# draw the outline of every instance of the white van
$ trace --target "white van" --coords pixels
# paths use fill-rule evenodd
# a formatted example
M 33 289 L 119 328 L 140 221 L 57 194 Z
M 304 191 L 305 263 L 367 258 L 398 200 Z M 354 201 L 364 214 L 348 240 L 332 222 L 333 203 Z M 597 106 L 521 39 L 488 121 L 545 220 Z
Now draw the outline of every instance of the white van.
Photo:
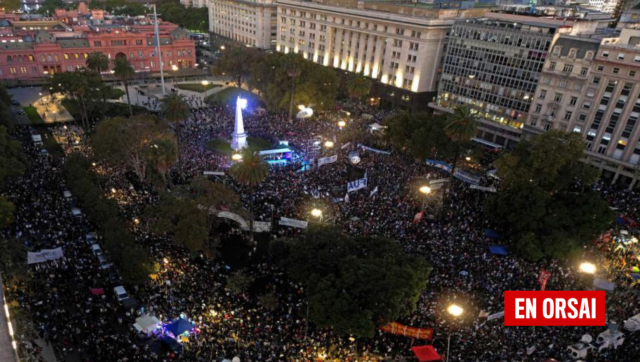
M 594 348 L 593 346 L 587 343 L 583 342 L 578 342 L 566 348 L 570 354 L 573 359 L 584 359 L 588 357 L 589 352 L 593 350 Z
M 100 246 L 97 244 L 92 244 L 91 247 L 92 253 L 96 256 L 100 255 L 102 254 Z
M 124 300 L 129 298 L 129 297 L 126 291 L 123 286 L 117 286 L 114 288 L 114 292 L 119 302 L 121 302 Z

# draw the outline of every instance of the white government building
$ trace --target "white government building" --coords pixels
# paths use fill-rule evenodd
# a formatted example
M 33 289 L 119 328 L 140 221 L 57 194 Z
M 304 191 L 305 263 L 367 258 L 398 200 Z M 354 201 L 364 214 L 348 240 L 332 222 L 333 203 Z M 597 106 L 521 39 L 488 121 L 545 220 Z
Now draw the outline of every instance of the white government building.
M 230 39 L 252 47 L 271 49 L 284 53 L 295 52 L 313 62 L 351 72 L 358 72 L 377 80 L 374 93 L 379 96 L 371 100 L 414 110 L 424 110 L 436 94 L 439 64 L 444 52 L 447 35 L 456 19 L 482 16 L 486 9 L 453 10 L 435 10 L 421 4 L 398 4 L 342 0 L 336 1 L 259 0 L 255 1 L 223 0 L 210 0 L 210 31 L 220 39 Z

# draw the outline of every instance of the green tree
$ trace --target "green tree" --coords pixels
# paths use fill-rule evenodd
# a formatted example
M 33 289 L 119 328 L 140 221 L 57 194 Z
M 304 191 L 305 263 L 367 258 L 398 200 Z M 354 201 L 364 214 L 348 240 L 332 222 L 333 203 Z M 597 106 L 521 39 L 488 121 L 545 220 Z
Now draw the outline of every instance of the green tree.
M 160 175 L 163 187 L 167 186 L 169 182 L 169 172 L 178 160 L 178 151 L 177 144 L 174 138 L 162 138 L 155 141 L 149 149 L 148 156 L 149 161 L 157 173 Z
M 148 208 L 145 212 L 152 230 L 159 234 L 172 234 L 177 245 L 184 247 L 193 252 L 203 251 L 211 257 L 214 253 L 214 249 L 209 241 L 209 237 L 214 226 L 216 218 L 214 210 L 228 209 L 241 213 L 241 204 L 238 195 L 221 184 L 212 182 L 203 178 L 194 178 L 189 185 L 184 185 L 177 187 L 170 193 L 163 193 L 157 205 Z
M 129 118 L 116 117 L 100 122 L 91 139 L 94 152 L 97 158 L 114 165 L 130 167 L 141 181 L 145 181 L 147 161 L 151 149 L 158 141 L 168 139 L 173 140 L 173 134 L 166 124 L 154 116 L 142 115 Z
M 398 243 L 382 237 L 349 237 L 333 229 L 325 228 L 312 228 L 296 239 L 281 239 L 272 244 L 271 251 L 293 279 L 304 284 L 309 305 L 309 319 L 321 327 L 331 327 L 337 333 L 342 335 L 351 334 L 361 337 L 373 337 L 376 327 L 409 315 L 413 311 L 422 292 L 426 287 L 430 267 L 422 258 L 406 255 Z
M 278 298 L 275 294 L 275 293 L 272 292 L 258 297 L 259 303 L 262 307 L 269 310 L 273 310 L 277 309 L 279 305 Z
M 14 216 L 15 208 L 12 202 L 0 194 L 0 230 L 8 226 L 13 222 Z
M 99 74 L 85 69 L 78 69 L 72 72 L 64 72 L 56 73 L 49 79 L 49 88 L 52 93 L 61 93 L 65 95 L 69 98 L 77 102 L 83 126 L 87 127 L 89 120 L 87 103 L 91 102 L 92 98 L 96 97 L 101 93 L 104 86 Z M 101 91 L 96 92 L 96 88 Z
M 347 91 L 350 97 L 356 98 L 361 103 L 362 99 L 368 95 L 372 86 L 372 82 L 371 78 L 367 77 L 362 73 L 351 73 L 346 81 Z
M 43 14 L 51 16 L 53 15 L 56 9 L 65 9 L 67 5 L 66 4 L 63 0 L 44 0 L 38 10 L 36 10 L 36 13 L 41 14 Z
M 130 117 L 133 117 L 133 112 L 130 97 L 128 85 L 130 80 L 135 76 L 135 71 L 134 69 L 126 58 L 127 57 L 115 58 L 113 70 L 115 77 L 122 81 L 124 86 L 128 104 Z
M 249 76 L 252 66 L 258 59 L 259 55 L 255 50 L 242 46 L 230 46 L 225 49 L 216 64 L 216 68 L 213 70 L 218 74 L 223 74 L 230 76 L 235 82 L 237 87 L 241 88 L 244 83 Z
M 24 154 L 23 156 L 21 145 L 19 141 L 13 139 L 8 135 L 6 127 L 0 125 L 0 186 L 7 177 L 11 177 L 18 176 L 24 173 L 26 169 L 24 162 Z
M 406 150 L 412 154 L 416 159 L 423 160 L 428 157 L 441 158 L 445 158 L 454 153 L 455 149 L 454 145 L 450 142 L 444 130 L 447 124 L 447 117 L 428 114 L 414 114 L 402 113 L 388 118 L 385 122 L 388 126 L 384 135 L 385 139 L 398 149 Z
M 16 11 L 21 9 L 21 1 L 19 0 L 4 0 L 0 1 L 0 8 L 1 8 L 6 12 L 11 12 Z
M 235 163 L 229 170 L 230 175 L 240 184 L 248 187 L 250 194 L 250 212 L 253 213 L 254 193 L 255 188 L 261 184 L 267 176 L 269 171 L 269 164 L 257 153 L 255 153 L 249 149 L 244 149 L 242 155 L 243 157 L 241 162 Z M 253 215 L 250 216 L 250 239 L 253 240 Z
M 515 241 L 514 245 L 517 252 L 529 260 L 537 260 L 542 257 L 567 258 L 577 255 L 586 241 L 591 240 L 607 228 L 613 220 L 614 215 L 605 201 L 588 188 L 596 179 L 598 174 L 596 169 L 580 161 L 585 146 L 580 135 L 553 130 L 536 137 L 529 141 L 522 141 L 512 153 L 503 154 L 496 162 L 499 176 L 502 180 L 499 192 L 488 199 L 484 210 L 495 223 L 506 231 L 511 240 Z
M 187 119 L 190 115 L 190 109 L 188 104 L 185 99 L 184 95 L 177 93 L 172 93 L 168 95 L 161 99 L 161 111 L 164 118 L 168 121 L 172 123 L 178 123 L 183 121 Z
M 109 61 L 107 57 L 104 53 L 98 51 L 94 51 L 89 54 L 86 60 L 86 66 L 88 69 L 98 73 L 99 74 L 102 72 L 107 70 L 109 65 Z
M 452 166 L 451 177 L 453 177 L 457 167 L 457 163 L 460 156 L 463 144 L 468 142 L 477 135 L 477 118 L 473 112 L 469 107 L 459 106 L 453 109 L 453 114 L 450 115 L 444 130 L 447 135 L 455 145 L 456 149 Z

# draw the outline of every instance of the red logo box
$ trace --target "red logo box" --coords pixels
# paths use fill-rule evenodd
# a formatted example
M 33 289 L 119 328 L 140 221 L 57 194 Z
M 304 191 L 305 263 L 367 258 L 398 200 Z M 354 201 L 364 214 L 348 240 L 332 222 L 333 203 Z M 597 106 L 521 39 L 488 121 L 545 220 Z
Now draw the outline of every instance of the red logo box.
M 505 303 L 504 316 L 505 326 L 605 326 L 605 291 L 505 291 Z

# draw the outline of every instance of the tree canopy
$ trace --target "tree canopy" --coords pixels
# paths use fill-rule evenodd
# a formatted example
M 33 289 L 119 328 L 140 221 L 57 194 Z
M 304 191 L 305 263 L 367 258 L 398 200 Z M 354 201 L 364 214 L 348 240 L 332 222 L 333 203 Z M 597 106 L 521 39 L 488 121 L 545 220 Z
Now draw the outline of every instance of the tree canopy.
M 385 238 L 372 236 L 349 237 L 334 229 L 317 227 L 309 230 L 296 239 L 279 239 L 271 245 L 271 252 L 292 278 L 305 286 L 309 307 L 309 319 L 320 327 L 331 327 L 339 334 L 351 334 L 364 337 L 373 337 L 376 327 L 405 316 L 415 309 L 419 296 L 426 287 L 430 267 L 422 258 L 406 255 L 398 243 Z
M 413 114 L 403 113 L 388 118 L 385 122 L 388 126 L 384 136 L 391 144 L 400 149 L 405 149 L 417 159 L 423 159 L 429 157 L 436 157 L 443 158 L 452 154 L 454 149 L 444 130 L 447 124 L 447 118 L 444 116 L 439 116 L 428 114 Z
M 499 192 L 487 200 L 485 211 L 493 221 L 505 229 L 512 240 L 516 250 L 524 257 L 534 261 L 544 257 L 565 258 L 573 256 L 585 242 L 589 241 L 608 227 L 615 217 L 607 204 L 596 192 L 589 190 L 589 186 L 596 180 L 598 173 L 596 169 L 580 161 L 585 146 L 579 134 L 552 130 L 529 141 L 522 141 L 513 152 L 503 155 L 496 161 L 497 173 L 502 181 Z
M 146 179 L 147 163 L 150 152 L 155 152 L 156 142 L 165 139 L 175 140 L 173 133 L 168 127 L 166 123 L 153 116 L 147 115 L 143 115 L 130 118 L 117 117 L 100 122 L 91 140 L 96 157 L 111 164 L 126 166 L 131 168 L 142 182 Z
M 149 208 L 145 211 L 153 231 L 160 234 L 171 234 L 175 243 L 193 252 L 201 251 L 212 256 L 215 249 L 209 241 L 210 233 L 215 224 L 216 217 L 211 211 L 215 210 L 228 209 L 242 213 L 240 200 L 238 195 L 220 183 L 215 183 L 203 178 L 194 178 L 189 185 L 183 185 L 175 188 L 171 192 L 162 193 L 158 204 Z

